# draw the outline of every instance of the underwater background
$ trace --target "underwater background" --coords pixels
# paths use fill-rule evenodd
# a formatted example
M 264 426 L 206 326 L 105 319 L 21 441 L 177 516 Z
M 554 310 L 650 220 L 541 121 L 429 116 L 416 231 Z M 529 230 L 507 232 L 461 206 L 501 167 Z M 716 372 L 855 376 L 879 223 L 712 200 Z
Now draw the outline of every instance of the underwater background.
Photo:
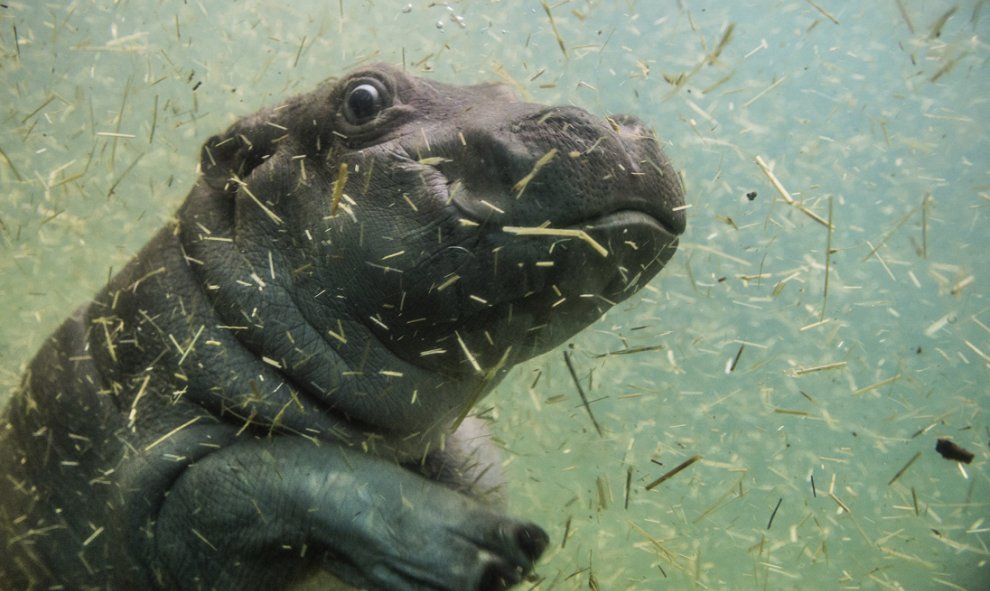
M 686 184 L 689 222 L 678 253 L 654 283 L 566 344 L 602 433 L 595 430 L 559 350 L 519 366 L 478 409 L 494 423 L 511 481 L 511 511 L 542 524 L 554 540 L 538 567 L 537 589 L 990 589 L 990 263 L 990 65 L 990 3 L 984 0 L 590 1 L 491 0 L 388 2 L 380 0 L 179 2 L 142 0 L 45 2 L 4 0 L 0 13 L 0 401 L 10 395 L 31 355 L 64 317 L 101 287 L 169 217 L 194 183 L 200 143 L 237 119 L 365 62 L 384 61 L 451 84 L 503 79 L 528 101 L 577 104 L 599 114 L 633 113 L 652 123 Z M 934 450 L 938 438 L 949 438 L 976 456 L 969 464 L 944 459 Z

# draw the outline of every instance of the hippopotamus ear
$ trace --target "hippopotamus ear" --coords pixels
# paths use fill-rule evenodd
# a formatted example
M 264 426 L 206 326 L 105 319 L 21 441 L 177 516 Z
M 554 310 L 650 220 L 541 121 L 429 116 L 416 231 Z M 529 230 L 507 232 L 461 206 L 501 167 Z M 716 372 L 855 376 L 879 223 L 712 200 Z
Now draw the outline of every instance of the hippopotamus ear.
M 201 150 L 200 167 L 205 181 L 213 189 L 224 191 L 229 190 L 230 182 L 232 178 L 246 178 L 254 168 L 260 165 L 276 152 L 278 139 L 285 136 L 288 132 L 282 126 L 269 123 L 272 119 L 271 114 L 267 110 L 238 121 L 222 134 L 211 137 L 204 144 Z

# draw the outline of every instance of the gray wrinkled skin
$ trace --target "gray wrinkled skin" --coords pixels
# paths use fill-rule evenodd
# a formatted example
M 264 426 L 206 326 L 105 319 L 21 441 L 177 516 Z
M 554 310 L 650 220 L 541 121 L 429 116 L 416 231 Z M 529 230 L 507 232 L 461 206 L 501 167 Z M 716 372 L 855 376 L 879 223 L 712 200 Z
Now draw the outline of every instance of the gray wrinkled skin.
M 462 591 L 509 588 L 528 575 L 549 540 L 539 526 L 507 516 L 501 503 L 499 461 L 482 420 L 464 416 L 513 364 L 557 346 L 644 285 L 672 257 L 684 226 L 682 185 L 650 130 L 633 117 L 598 118 L 574 107 L 550 107 L 520 102 L 503 85 L 452 86 L 413 77 L 387 66 L 371 66 L 239 121 L 202 147 L 201 176 L 174 218 L 108 286 L 66 320 L 39 351 L 5 413 L 0 434 L 0 555 L 0 588 L 199 589 L 281 589 L 322 571 L 359 588 Z M 575 237 L 524 236 L 503 231 L 504 226 L 582 229 L 609 252 L 606 257 Z M 341 164 L 348 167 L 336 212 L 332 204 Z M 520 190 L 518 185 L 552 148 L 557 150 Z

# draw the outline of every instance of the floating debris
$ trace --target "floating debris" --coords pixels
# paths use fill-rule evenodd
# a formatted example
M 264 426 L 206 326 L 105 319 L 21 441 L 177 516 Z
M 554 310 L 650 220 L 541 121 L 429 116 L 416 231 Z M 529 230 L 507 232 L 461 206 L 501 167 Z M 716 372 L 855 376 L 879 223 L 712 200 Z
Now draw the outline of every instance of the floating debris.
M 552 148 L 534 163 L 532 170 L 521 179 L 514 184 L 512 191 L 516 192 L 516 199 L 520 198 L 528 185 L 536 176 L 542 168 L 552 161 L 558 152 L 558 148 Z
M 907 10 L 904 4 L 904 0 L 896 0 L 900 13 L 911 34 L 915 34 L 915 29 L 913 23 Z
M 235 176 L 230 179 L 240 187 L 249 198 L 275 223 L 279 225 L 283 223 L 282 219 L 262 202 L 251 190 L 248 183 Z M 130 166 L 132 167 L 137 163 L 136 162 Z
M 792 371 L 792 376 L 796 377 L 799 376 L 817 372 L 838 369 L 843 368 L 847 366 L 847 362 L 843 361 L 824 364 L 818 366 L 798 368 Z
M 607 489 L 607 484 L 601 475 L 596 478 L 596 485 L 598 496 L 598 511 L 602 511 L 608 508 L 609 495 Z
M 738 363 L 743 351 L 745 346 L 744 344 L 740 344 L 740 346 L 736 354 L 728 367 L 727 373 L 730 373 L 734 371 Z
M 722 52 L 728 45 L 731 41 L 735 26 L 735 22 L 730 22 L 724 31 L 720 39 L 715 48 L 708 57 L 708 63 L 712 64 L 716 63 Z
M 833 218 L 833 200 L 830 195 L 828 202 L 827 237 L 825 253 L 825 259 L 824 282 L 822 306 L 819 319 L 824 321 L 826 307 L 828 298 L 828 294 L 830 271 L 832 248 Z
M 343 191 L 344 185 L 346 184 L 348 176 L 348 164 L 344 162 L 340 164 L 340 165 L 337 179 L 334 182 L 331 201 L 330 216 L 335 217 Z
M 973 453 L 955 443 L 951 439 L 945 438 L 938 438 L 935 449 L 943 458 L 967 464 L 971 463 L 975 456 Z
M 766 529 L 769 530 L 771 527 L 774 519 L 778 511 L 783 499 L 780 497 L 769 519 L 768 524 Z
M 942 14 L 933 24 L 928 37 L 933 39 L 940 38 L 942 34 L 943 28 L 947 22 L 959 8 L 957 4 Z
M 477 360 L 460 335 L 458 331 L 455 331 L 455 335 L 457 342 L 468 360 L 472 367 L 477 373 L 482 374 L 484 373 Z
M 808 209 L 803 205 L 794 200 L 790 193 L 784 187 L 781 182 L 766 163 L 761 156 L 756 156 L 755 161 L 757 164 L 785 202 L 797 208 L 803 213 L 822 225 L 831 228 L 831 224 L 826 220 L 816 213 Z
M 570 237 L 577 238 L 587 243 L 603 257 L 607 257 L 609 253 L 607 249 L 595 240 L 583 230 L 573 229 L 558 229 L 543 227 L 527 227 L 505 226 L 502 228 L 503 232 L 524 236 L 551 236 Z
M 195 416 L 195 417 L 176 427 L 156 440 L 147 445 L 144 449 L 144 452 L 148 452 L 166 441 L 181 431 L 193 425 L 205 417 L 203 416 Z
M 854 396 L 858 396 L 868 392 L 882 387 L 896 382 L 901 378 L 901 374 L 897 374 L 895 375 L 872 384 L 855 390 L 852 394 Z
M 629 505 L 630 492 L 632 477 L 633 469 L 630 465 L 627 470 L 625 485 L 624 509 L 628 511 Z
M 921 452 L 916 452 L 912 458 L 894 475 L 888 483 L 888 486 L 892 485 L 895 482 L 904 474 L 915 461 L 921 457 Z
M 822 7 L 812 0 L 804 0 L 820 13 L 831 21 L 836 25 L 840 24 L 836 17 L 827 11 Z
M 569 356 L 567 351 L 563 351 L 563 356 L 564 360 L 580 396 L 582 403 L 594 426 L 599 436 L 603 436 L 602 430 L 599 424 L 593 414 L 589 403 Z
M 655 345 L 651 345 L 632 347 L 593 355 L 593 357 L 597 359 L 611 356 L 628 355 L 646 352 L 663 350 L 666 347 L 662 344 Z
M 645 488 L 647 490 L 651 490 L 703 458 L 701 455 L 694 455 L 654 481 L 648 484 Z
M 559 32 L 550 7 L 545 0 L 541 2 L 541 4 L 550 22 L 551 29 L 561 51 L 566 59 L 569 59 L 566 47 L 563 39 Z
M 781 77 L 772 83 L 743 104 L 743 109 L 748 107 L 768 94 L 776 88 L 786 80 L 786 77 Z

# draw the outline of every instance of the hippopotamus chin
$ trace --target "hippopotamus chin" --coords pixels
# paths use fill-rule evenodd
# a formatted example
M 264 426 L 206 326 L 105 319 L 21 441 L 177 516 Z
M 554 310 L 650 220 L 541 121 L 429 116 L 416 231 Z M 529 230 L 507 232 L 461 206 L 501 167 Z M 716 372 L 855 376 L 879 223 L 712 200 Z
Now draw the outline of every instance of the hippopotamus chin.
M 522 103 L 503 85 L 454 86 L 411 76 L 387 65 L 360 68 L 311 92 L 242 119 L 202 146 L 200 177 L 176 215 L 104 289 L 67 319 L 38 352 L 10 403 L 0 435 L 0 527 L 6 546 L 0 561 L 0 588 L 280 589 L 322 570 L 362 589 L 457 590 L 507 589 L 527 576 L 549 540 L 539 527 L 504 513 L 499 462 L 482 420 L 468 416 L 470 409 L 515 364 L 560 344 L 646 284 L 671 259 L 685 226 L 682 184 L 650 129 L 633 116 L 596 117 L 581 109 Z

